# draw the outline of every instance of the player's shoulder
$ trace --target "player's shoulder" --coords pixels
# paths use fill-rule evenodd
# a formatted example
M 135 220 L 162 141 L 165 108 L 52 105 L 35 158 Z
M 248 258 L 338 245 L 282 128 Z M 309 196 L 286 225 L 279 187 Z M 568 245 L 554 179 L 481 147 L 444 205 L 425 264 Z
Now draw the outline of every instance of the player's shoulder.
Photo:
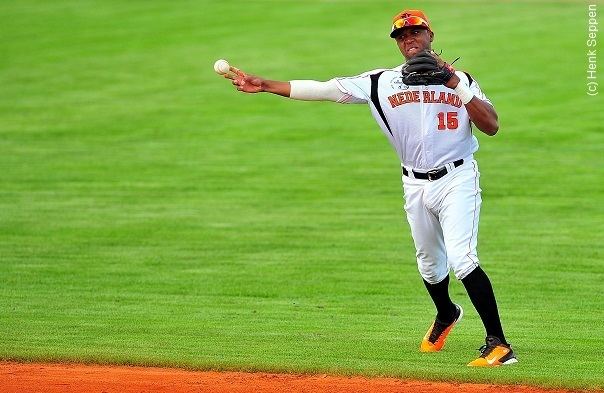
M 392 68 L 379 68 L 363 72 L 357 75 L 345 77 L 341 77 L 337 79 L 341 79 L 360 78 L 366 78 L 370 77 L 374 75 L 389 73 L 393 72 L 394 73 L 400 73 L 401 71 L 402 65 Z
M 391 68 L 382 68 L 373 70 L 368 72 L 369 75 L 380 74 L 386 74 L 391 73 L 400 74 L 402 69 L 402 65 L 398 65 L 398 66 Z
M 476 82 L 475 81 L 471 75 L 468 72 L 460 70 L 456 70 L 455 73 L 460 79 L 463 82 L 469 86 Z

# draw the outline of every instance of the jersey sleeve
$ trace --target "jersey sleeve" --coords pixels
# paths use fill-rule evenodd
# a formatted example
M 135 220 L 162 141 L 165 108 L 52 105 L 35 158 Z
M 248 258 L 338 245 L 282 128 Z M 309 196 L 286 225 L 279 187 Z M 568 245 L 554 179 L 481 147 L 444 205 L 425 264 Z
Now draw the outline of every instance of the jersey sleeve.
M 379 70 L 375 70 L 373 71 L 369 71 L 356 76 L 346 77 L 338 77 L 334 78 L 339 89 L 344 93 L 345 97 L 339 101 L 340 103 L 359 104 L 369 103 L 371 99 L 371 83 L 370 74 L 381 71 Z
M 469 74 L 465 72 L 457 71 L 456 73 L 460 78 L 462 82 L 469 86 L 471 91 L 473 92 L 475 96 L 483 101 L 487 102 L 488 104 L 493 105 L 489 98 L 483 93 L 477 81 Z
M 290 93 L 289 98 L 297 100 L 312 101 L 326 101 L 341 102 L 346 96 L 340 89 L 334 79 L 325 82 L 310 80 L 290 80 Z

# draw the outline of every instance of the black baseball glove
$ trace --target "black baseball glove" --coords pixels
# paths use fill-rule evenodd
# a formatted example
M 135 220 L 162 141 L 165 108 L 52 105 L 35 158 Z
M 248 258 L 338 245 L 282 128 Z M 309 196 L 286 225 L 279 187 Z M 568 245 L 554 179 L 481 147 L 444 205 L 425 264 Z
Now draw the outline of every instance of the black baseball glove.
M 402 81 L 407 85 L 444 85 L 451 79 L 455 72 L 454 68 L 449 64 L 443 61 L 435 52 L 426 50 L 419 53 L 404 64 L 402 68 Z

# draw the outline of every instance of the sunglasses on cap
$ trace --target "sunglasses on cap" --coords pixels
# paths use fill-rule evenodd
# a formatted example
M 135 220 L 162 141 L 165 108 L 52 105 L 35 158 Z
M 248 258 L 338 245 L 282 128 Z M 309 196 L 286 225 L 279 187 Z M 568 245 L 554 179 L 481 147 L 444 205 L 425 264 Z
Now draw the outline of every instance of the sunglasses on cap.
M 400 28 L 412 26 L 423 26 L 430 29 L 428 22 L 422 18 L 418 16 L 410 16 L 404 17 L 404 16 L 394 21 L 393 26 L 393 31 Z
M 394 16 L 392 28 L 390 35 L 391 38 L 396 38 L 402 28 L 411 27 L 421 27 L 427 29 L 431 31 L 430 25 L 426 17 L 421 10 L 406 10 Z

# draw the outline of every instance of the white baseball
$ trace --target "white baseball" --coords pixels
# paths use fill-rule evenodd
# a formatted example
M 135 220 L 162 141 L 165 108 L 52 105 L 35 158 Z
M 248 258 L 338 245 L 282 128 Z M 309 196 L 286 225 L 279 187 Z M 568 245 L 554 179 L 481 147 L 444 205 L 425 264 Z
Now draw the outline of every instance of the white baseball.
M 214 64 L 214 71 L 219 74 L 222 75 L 226 74 L 230 71 L 230 67 L 229 63 L 226 60 L 222 59 L 218 59 Z

